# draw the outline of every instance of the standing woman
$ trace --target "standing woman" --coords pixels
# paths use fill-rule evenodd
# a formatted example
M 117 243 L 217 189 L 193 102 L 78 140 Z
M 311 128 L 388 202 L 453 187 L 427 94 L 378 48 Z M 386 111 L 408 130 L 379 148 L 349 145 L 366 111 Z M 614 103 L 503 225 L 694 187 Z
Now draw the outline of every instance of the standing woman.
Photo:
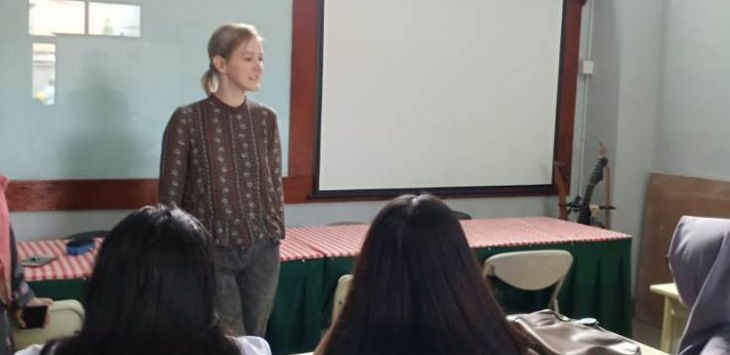
M 208 98 L 179 108 L 173 113 L 163 136 L 159 192 L 160 202 L 170 205 L 175 204 L 198 218 L 211 233 L 214 246 L 213 255 L 218 280 L 217 293 L 217 307 L 223 326 L 235 335 L 264 336 L 267 322 L 272 307 L 279 274 L 279 242 L 284 236 L 283 196 L 281 170 L 281 152 L 276 115 L 270 108 L 252 101 L 246 94 L 259 89 L 264 67 L 263 58 L 262 39 L 254 27 L 246 24 L 228 24 L 220 27 L 213 33 L 208 44 L 209 68 L 202 77 L 202 85 Z

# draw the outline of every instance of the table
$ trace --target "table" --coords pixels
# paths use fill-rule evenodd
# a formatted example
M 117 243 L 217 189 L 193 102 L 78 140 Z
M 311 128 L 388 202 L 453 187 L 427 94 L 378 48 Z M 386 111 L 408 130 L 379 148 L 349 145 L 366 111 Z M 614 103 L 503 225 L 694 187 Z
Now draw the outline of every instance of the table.
M 631 238 L 625 234 L 546 217 L 529 217 L 525 218 L 484 219 L 461 221 L 468 241 L 480 262 L 495 254 L 508 251 L 547 249 L 562 249 L 571 252 L 574 258 L 573 267 L 564 282 L 559 296 L 560 308 L 566 315 L 574 318 L 593 317 L 599 320 L 602 326 L 625 336 L 631 335 L 630 258 Z M 346 226 L 287 228 L 287 238 L 292 238 L 302 242 L 325 255 L 323 281 L 322 328 L 329 324 L 335 287 L 339 276 L 351 272 L 355 256 L 359 253 L 368 225 L 349 225 Z M 545 308 L 550 294 L 518 291 L 514 289 L 506 289 L 501 295 L 508 308 L 529 311 Z
M 688 309 L 682 302 L 677 291 L 676 284 L 672 283 L 650 285 L 650 291 L 665 297 L 660 347 L 662 351 L 676 353 L 688 318 Z
M 643 344 L 639 343 L 636 343 L 639 345 L 641 352 L 642 355 L 669 355 L 669 353 L 659 350 Z
M 480 262 L 492 255 L 507 251 L 546 249 L 561 249 L 570 251 L 574 257 L 574 264 L 563 285 L 559 299 L 561 310 L 572 318 L 595 317 L 603 327 L 628 337 L 631 333 L 630 264 L 631 238 L 624 234 L 545 217 L 520 218 L 468 220 L 462 222 L 469 243 Z M 288 228 L 281 246 L 282 266 L 277 294 L 266 337 L 276 354 L 284 354 L 310 351 L 317 345 L 322 329 L 329 325 L 332 299 L 337 280 L 342 274 L 351 273 L 354 258 L 358 253 L 368 226 L 364 225 Z M 53 264 L 74 263 L 64 252 L 63 241 L 44 241 L 18 244 L 20 258 L 36 253 L 39 248 L 51 248 L 60 259 L 39 269 L 26 269 L 26 276 L 38 295 L 56 299 L 71 298 L 82 300 L 83 279 L 90 273 L 93 257 L 87 262 L 77 262 L 80 273 L 69 274 L 64 271 L 67 266 Z M 549 294 L 528 293 L 514 290 L 501 292 L 501 299 L 512 306 L 544 308 Z

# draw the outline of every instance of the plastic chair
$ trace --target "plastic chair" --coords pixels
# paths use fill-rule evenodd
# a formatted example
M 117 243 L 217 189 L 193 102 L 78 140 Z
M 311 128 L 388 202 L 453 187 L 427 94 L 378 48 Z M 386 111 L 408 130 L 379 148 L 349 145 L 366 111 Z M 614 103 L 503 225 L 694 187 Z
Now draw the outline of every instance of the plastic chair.
M 366 223 L 355 221 L 335 221 L 337 222 L 332 222 L 327 224 L 327 226 L 338 226 L 357 225 L 361 225 Z
M 341 276 L 338 280 L 337 286 L 335 290 L 335 294 L 333 304 L 332 316 L 331 320 L 333 326 L 344 306 L 349 290 L 352 280 L 353 276 L 350 274 L 346 274 Z
M 536 251 L 506 252 L 495 255 L 485 260 L 483 270 L 484 276 L 496 277 L 511 286 L 519 289 L 531 291 L 542 290 L 554 285 L 554 289 L 547 306 L 559 313 L 557 297 L 564 279 L 571 267 L 573 258 L 569 252 L 562 250 L 540 250 Z
M 20 329 L 14 326 L 12 334 L 14 341 L 14 346 L 16 350 L 23 349 L 34 344 L 43 344 L 53 339 L 71 336 L 81 330 L 84 321 L 85 313 L 81 304 L 75 300 L 60 300 L 53 303 L 48 310 L 48 323 L 44 328 L 34 329 Z
M 452 210 L 453 215 L 459 220 L 470 220 L 472 219 L 471 215 L 468 214 L 460 211 L 454 210 Z

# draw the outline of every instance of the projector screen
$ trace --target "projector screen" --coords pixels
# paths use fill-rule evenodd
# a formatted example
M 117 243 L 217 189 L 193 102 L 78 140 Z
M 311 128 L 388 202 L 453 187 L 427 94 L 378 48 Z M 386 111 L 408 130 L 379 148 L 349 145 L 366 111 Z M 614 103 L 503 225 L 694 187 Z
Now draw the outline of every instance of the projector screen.
M 321 35 L 319 124 L 317 192 L 402 190 L 415 189 L 551 185 L 553 164 L 561 55 L 561 35 L 563 16 L 563 0 L 501 0 L 455 1 L 430 0 L 368 1 L 324 0 Z

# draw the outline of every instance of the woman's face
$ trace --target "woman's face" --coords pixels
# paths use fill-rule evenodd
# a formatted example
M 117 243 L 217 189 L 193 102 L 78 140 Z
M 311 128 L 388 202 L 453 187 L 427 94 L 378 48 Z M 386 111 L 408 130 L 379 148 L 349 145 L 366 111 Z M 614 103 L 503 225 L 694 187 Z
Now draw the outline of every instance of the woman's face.
M 249 41 L 241 43 L 232 53 L 230 57 L 225 62 L 223 74 L 228 78 L 229 82 L 244 91 L 258 91 L 264 67 L 263 58 L 263 51 L 261 41 L 256 38 Z

